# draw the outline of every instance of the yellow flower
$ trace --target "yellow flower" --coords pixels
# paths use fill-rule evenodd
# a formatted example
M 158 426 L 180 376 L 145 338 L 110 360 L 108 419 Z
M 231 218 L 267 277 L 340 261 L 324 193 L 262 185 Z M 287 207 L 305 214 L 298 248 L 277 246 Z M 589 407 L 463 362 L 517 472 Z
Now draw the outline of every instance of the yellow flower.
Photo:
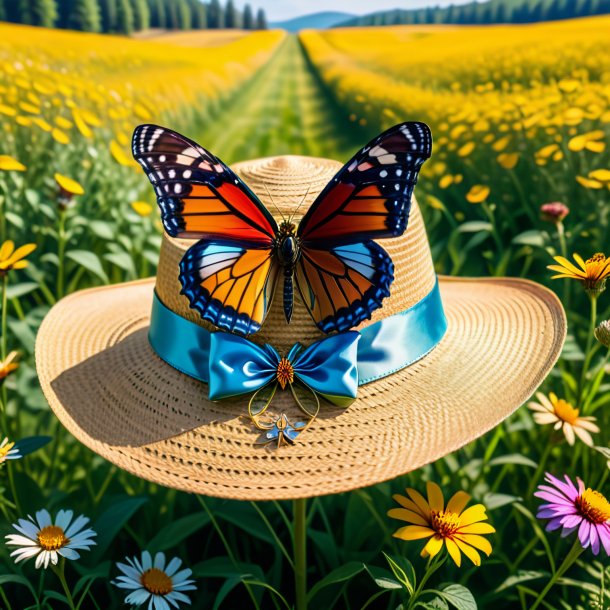
M 21 246 L 15 250 L 14 242 L 10 240 L 6 240 L 0 247 L 0 278 L 5 276 L 10 270 L 17 269 L 27 268 L 28 262 L 25 258 L 36 249 L 36 244 L 31 243 Z
M 595 152 L 602 152 L 605 148 L 605 142 L 601 141 L 605 136 L 605 132 L 601 130 L 594 131 L 576 136 L 570 139 L 568 143 L 568 149 L 573 152 L 579 152 L 586 149 Z
M 562 79 L 558 84 L 558 88 L 562 91 L 567 93 L 571 93 L 577 90 L 580 86 L 580 82 L 575 79 Z
M 16 361 L 17 355 L 17 351 L 11 351 L 8 355 L 4 361 L 0 361 L 0 383 L 6 379 L 12 372 L 18 369 L 19 365 Z
M 595 180 L 599 182 L 606 183 L 610 183 L 610 170 L 606 169 L 600 169 L 591 171 L 588 175 L 590 179 Z
M 598 190 L 603 188 L 603 183 L 596 180 L 592 180 L 582 176 L 576 176 L 576 181 L 582 186 L 586 188 Z
M 473 204 L 481 203 L 485 201 L 489 195 L 490 191 L 489 187 L 482 185 L 473 185 L 469 191 L 466 196 L 467 201 Z
M 507 169 L 513 169 L 517 164 L 519 160 L 519 153 L 503 153 L 497 156 L 497 161 L 502 168 Z
M 422 556 L 434 557 L 446 546 L 449 554 L 457 566 L 461 566 L 461 557 L 462 553 L 478 566 L 482 563 L 478 550 L 489 556 L 492 550 L 491 543 L 481 535 L 494 533 L 495 529 L 488 523 L 484 523 L 487 519 L 485 505 L 477 504 L 463 510 L 470 499 L 469 495 L 462 491 L 456 492 L 445 507 L 443 494 L 437 483 L 427 482 L 427 500 L 416 490 L 407 487 L 406 492 L 409 497 L 394 494 L 393 499 L 400 504 L 402 508 L 394 508 L 387 512 L 388 516 L 411 524 L 400 528 L 394 533 L 394 537 L 409 541 L 424 539 L 429 539 L 422 552 Z
M 52 131 L 52 136 L 58 143 L 63 144 L 68 144 L 70 143 L 70 139 L 68 135 L 63 131 L 58 128 L 54 128 Z
M 473 151 L 475 147 L 475 143 L 471 141 L 465 144 L 461 147 L 459 148 L 457 152 L 458 156 L 462 157 L 466 157 L 470 155 Z
M 539 402 L 531 402 L 527 405 L 534 413 L 533 417 L 536 423 L 540 425 L 554 424 L 554 430 L 562 430 L 569 445 L 574 445 L 576 435 L 588 446 L 593 446 L 593 441 L 590 432 L 596 433 L 600 431 L 599 427 L 595 424 L 596 418 L 592 417 L 583 417 L 579 415 L 579 410 L 563 399 L 559 399 L 554 393 L 550 392 L 548 397 L 537 391 L 536 396 Z
M 597 253 L 585 261 L 582 258 L 578 253 L 572 254 L 579 267 L 577 267 L 567 259 L 561 256 L 555 256 L 554 259 L 559 265 L 550 265 L 546 268 L 559 273 L 550 279 L 566 278 L 575 279 L 581 282 L 588 293 L 597 294 L 601 293 L 605 288 L 606 280 L 610 273 L 610 259 L 607 259 L 603 253 Z
M 153 206 L 151 206 L 148 202 L 142 201 L 136 201 L 131 203 L 131 206 L 137 214 L 143 217 L 147 217 L 151 214 L 153 210 Z
M 439 180 L 439 187 L 443 189 L 447 189 L 450 185 L 454 183 L 454 177 L 449 174 L 444 176 Z
M 110 141 L 110 151 L 115 160 L 122 166 L 133 166 L 135 162 L 129 157 L 125 153 L 121 145 L 115 140 Z
M 61 192 L 71 197 L 76 195 L 80 195 L 84 194 L 84 190 L 80 183 L 70 178 L 58 173 L 54 173 L 54 178 L 59 187 Z
M 25 166 L 14 158 L 8 155 L 0 155 L 0 171 L 26 171 L 26 166 Z
M 445 209 L 445 207 L 441 201 L 436 197 L 432 195 L 428 195 L 426 200 L 429 206 L 433 208 L 434 209 L 441 210 Z

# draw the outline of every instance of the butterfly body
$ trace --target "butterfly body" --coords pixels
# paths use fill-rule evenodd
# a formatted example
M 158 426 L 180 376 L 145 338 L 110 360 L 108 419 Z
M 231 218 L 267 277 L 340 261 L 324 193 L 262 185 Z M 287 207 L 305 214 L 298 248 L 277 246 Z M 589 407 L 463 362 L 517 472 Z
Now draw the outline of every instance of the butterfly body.
M 135 129 L 133 140 L 133 155 L 145 171 L 156 192 L 164 227 L 171 236 L 199 240 L 185 254 L 180 264 L 180 280 L 191 307 L 220 329 L 244 335 L 258 332 L 268 314 L 278 281 L 283 280 L 283 307 L 286 320 L 291 321 L 296 293 L 317 326 L 324 333 L 345 331 L 367 320 L 389 294 L 395 271 L 390 256 L 375 240 L 401 236 L 407 228 L 412 194 L 421 165 L 431 155 L 431 134 L 425 123 L 413 122 L 398 125 L 381 134 L 354 156 L 323 189 L 297 226 L 288 219 L 278 223 L 254 193 L 219 159 L 191 140 L 170 130 L 154 125 L 142 125 Z

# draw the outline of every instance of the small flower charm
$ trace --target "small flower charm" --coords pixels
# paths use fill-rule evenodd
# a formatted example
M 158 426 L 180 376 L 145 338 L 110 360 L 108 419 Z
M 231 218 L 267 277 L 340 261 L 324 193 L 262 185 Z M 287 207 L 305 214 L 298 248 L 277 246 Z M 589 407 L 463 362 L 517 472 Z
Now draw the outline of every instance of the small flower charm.
M 294 444 L 295 440 L 298 435 L 308 425 L 304 422 L 299 421 L 292 424 L 283 412 L 275 421 L 263 422 L 255 419 L 255 423 L 259 429 L 268 430 L 262 434 L 256 442 L 259 445 L 267 445 L 277 440 L 277 447 L 287 444 Z

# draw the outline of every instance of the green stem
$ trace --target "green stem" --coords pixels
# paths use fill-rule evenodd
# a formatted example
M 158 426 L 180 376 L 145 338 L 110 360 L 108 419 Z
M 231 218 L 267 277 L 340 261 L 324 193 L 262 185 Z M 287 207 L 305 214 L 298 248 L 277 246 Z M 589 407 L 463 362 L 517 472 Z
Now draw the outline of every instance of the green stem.
M 59 212 L 58 243 L 58 261 L 57 284 L 57 288 L 56 290 L 58 299 L 62 298 L 64 294 L 64 265 L 65 243 L 65 211 L 61 210 Z
M 72 595 L 65 578 L 65 558 L 62 558 L 57 566 L 51 566 L 60 581 L 61 584 L 68 602 L 69 607 L 73 610 L 76 610 Z
M 590 302 L 591 306 L 590 313 L 590 321 L 585 352 L 585 357 L 578 389 L 578 405 L 581 404 L 586 377 L 590 364 L 592 356 L 592 344 L 596 325 L 597 311 L 597 295 L 590 295 Z
M 444 562 L 444 559 L 440 560 L 440 553 L 434 557 L 430 557 L 427 563 L 426 570 L 421 580 L 409 600 L 406 610 L 411 610 L 422 592 L 429 578 L 441 567 Z
M 539 595 L 534 603 L 530 608 L 530 610 L 535 610 L 540 605 L 547 594 L 550 590 L 576 560 L 584 550 L 578 538 L 576 538 L 572 547 L 567 556 Z
M 560 252 L 563 257 L 567 259 L 567 246 L 565 236 L 565 230 L 563 222 L 559 221 L 556 226 L 558 238 L 559 242 Z M 563 304 L 566 311 L 569 311 L 570 299 L 571 282 L 563 282 L 563 291 L 564 293 Z
M 531 478 L 527 493 L 526 498 L 530 498 L 532 495 L 536 486 L 539 481 L 541 475 L 544 471 L 547 461 L 553 446 L 552 439 L 553 433 L 552 429 L 546 439 L 547 441 L 542 455 L 539 461 L 538 466 L 532 478 Z
M 298 499 L 293 501 L 293 515 L 294 523 L 293 528 L 294 550 L 295 595 L 296 599 L 295 610 L 307 610 L 307 567 L 306 544 L 307 539 L 306 534 L 306 499 Z
M 207 514 L 226 551 L 228 556 L 236 571 L 239 571 L 238 563 L 236 558 L 213 513 L 210 509 L 202 496 L 197 495 L 196 497 Z M 243 580 L 242 581 L 255 607 L 259 610 L 259 606 L 252 590 L 249 584 Z
M 8 303 L 7 291 L 8 287 L 8 273 L 5 273 L 2 279 L 2 309 L 0 313 L 1 320 L 0 325 L 1 338 L 0 343 L 0 359 L 3 363 L 7 358 L 8 346 L 7 330 L 8 318 L 8 313 L 7 309 Z M 3 431 L 6 436 L 9 432 L 8 427 L 8 419 L 7 415 L 8 401 L 7 389 L 4 383 L 0 381 L 0 388 L 2 404 L 2 417 Z

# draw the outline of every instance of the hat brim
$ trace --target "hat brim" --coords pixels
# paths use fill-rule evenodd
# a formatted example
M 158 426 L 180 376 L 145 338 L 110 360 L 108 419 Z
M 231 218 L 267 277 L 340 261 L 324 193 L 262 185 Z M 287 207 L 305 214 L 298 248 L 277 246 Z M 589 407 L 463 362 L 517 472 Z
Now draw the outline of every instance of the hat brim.
M 529 398 L 556 362 L 566 334 L 565 312 L 554 293 L 530 281 L 504 278 L 466 279 L 440 277 L 440 287 L 449 327 L 441 343 L 422 360 L 388 377 L 360 387 L 357 400 L 345 410 L 323 405 L 319 416 L 294 445 L 275 448 L 255 446 L 258 433 L 245 416 L 248 399 L 217 403 L 207 400 L 207 386 L 170 367 L 155 354 L 146 339 L 155 280 L 150 279 L 77 292 L 57 303 L 43 322 L 36 341 L 36 362 L 42 389 L 57 417 L 78 440 L 106 459 L 129 472 L 162 485 L 213 496 L 247 500 L 291 499 L 341 492 L 381 482 L 425 465 L 459 448 L 496 426 Z

